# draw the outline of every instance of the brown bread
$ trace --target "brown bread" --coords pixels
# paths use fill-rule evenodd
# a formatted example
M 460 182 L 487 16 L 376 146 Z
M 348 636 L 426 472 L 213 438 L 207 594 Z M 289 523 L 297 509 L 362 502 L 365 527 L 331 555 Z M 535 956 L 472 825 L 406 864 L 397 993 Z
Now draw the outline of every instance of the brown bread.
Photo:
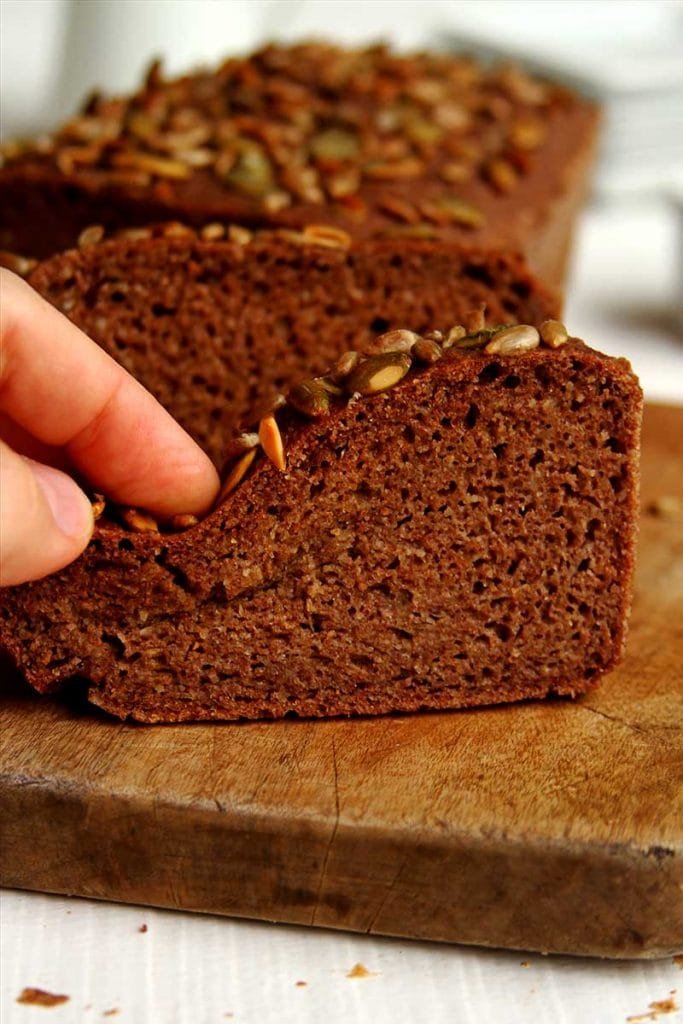
M 409 322 L 419 331 L 445 328 L 485 304 L 488 322 L 539 322 L 558 313 L 558 299 L 530 276 L 519 257 L 450 247 L 444 243 L 405 241 L 399 254 L 389 242 L 354 242 L 342 231 L 322 225 L 308 227 L 304 232 L 262 232 L 252 236 L 243 229 L 211 225 L 209 241 L 178 224 L 97 242 L 98 233 L 88 228 L 79 248 L 45 261 L 30 273 L 28 281 L 145 384 L 220 465 L 226 442 L 244 421 L 253 420 L 284 389 L 303 374 L 321 372 L 348 348 L 362 347 L 382 332 Z
M 565 342 L 557 325 L 543 328 L 544 346 L 530 326 L 469 334 L 463 329 L 416 340 L 403 331 L 375 344 L 378 353 L 360 360 L 344 357 L 327 377 L 309 380 L 252 435 L 236 440 L 220 505 L 203 521 L 177 533 L 179 523 L 136 529 L 136 510 L 107 510 L 84 557 L 52 578 L 10 589 L 2 600 L 2 642 L 32 685 L 45 693 L 76 677 L 86 684 L 90 700 L 116 715 L 145 721 L 334 715 L 458 707 L 585 691 L 619 659 L 623 647 L 634 557 L 641 393 L 627 362 L 602 355 L 572 338 Z M 322 389 L 328 396 L 328 410 L 298 408 Z
M 238 221 L 249 226 L 300 226 L 321 221 L 338 225 L 357 239 L 387 239 L 398 251 L 404 239 L 413 237 L 524 252 L 532 269 L 554 285 L 562 281 L 575 216 L 586 189 L 597 125 L 596 107 L 571 92 L 509 66 L 482 67 L 467 57 L 432 54 L 396 55 L 379 46 L 354 52 L 319 43 L 288 47 L 270 46 L 246 58 L 232 58 L 216 69 L 166 81 L 154 65 L 139 92 L 127 98 L 92 97 L 83 110 L 47 139 L 6 145 L 0 175 L 0 248 L 40 257 L 71 247 L 82 228 L 97 222 L 109 229 L 175 219 L 199 226 L 213 220 Z

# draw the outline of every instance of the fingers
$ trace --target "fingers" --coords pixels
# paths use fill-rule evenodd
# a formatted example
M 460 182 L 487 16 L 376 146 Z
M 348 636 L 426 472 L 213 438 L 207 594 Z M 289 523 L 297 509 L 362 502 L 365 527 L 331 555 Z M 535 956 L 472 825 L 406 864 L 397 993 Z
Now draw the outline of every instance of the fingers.
M 61 314 L 52 307 L 19 278 L 5 270 L 0 270 L 1 309 L 0 404 L 5 414 L 40 442 L 65 448 L 72 461 L 94 487 L 120 503 L 141 506 L 162 516 L 182 512 L 204 513 L 216 496 L 219 481 L 214 466 L 200 448 L 141 385 Z
M 88 498 L 67 474 L 19 455 L 0 441 L 0 586 L 12 585 L 40 578 L 63 567 L 77 557 L 87 545 L 93 529 L 93 514 Z

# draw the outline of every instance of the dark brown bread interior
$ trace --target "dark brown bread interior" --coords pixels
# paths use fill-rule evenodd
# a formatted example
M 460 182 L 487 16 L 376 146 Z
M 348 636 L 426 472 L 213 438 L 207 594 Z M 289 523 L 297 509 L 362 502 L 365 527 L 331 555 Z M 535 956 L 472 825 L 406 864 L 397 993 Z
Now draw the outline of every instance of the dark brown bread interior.
M 263 457 L 225 503 L 194 528 L 179 534 L 133 534 L 104 521 L 82 559 L 50 579 L 7 590 L 2 601 L 2 642 L 35 688 L 48 692 L 74 676 L 86 682 L 90 699 L 113 714 L 147 721 L 329 715 L 456 707 L 584 691 L 617 662 L 622 652 L 633 565 L 641 394 L 628 364 L 571 341 L 558 350 L 539 349 L 509 356 L 449 351 L 436 365 L 410 374 L 385 393 L 338 405 L 321 421 L 305 421 L 287 407 L 278 413 L 288 461 L 284 474 Z
M 462 321 L 471 310 L 485 303 L 488 324 L 521 322 L 538 323 L 558 315 L 558 298 L 530 276 L 520 257 L 417 241 L 404 242 L 400 253 L 387 242 L 356 243 L 349 250 L 293 241 L 272 232 L 259 233 L 246 245 L 229 241 L 205 242 L 189 231 L 187 236 L 111 240 L 62 254 L 39 265 L 29 278 L 31 284 L 136 376 L 219 463 L 227 442 L 243 421 L 249 422 L 293 379 L 323 371 L 347 348 L 361 348 L 384 331 L 410 323 L 416 330 L 443 329 Z
M 41 257 L 73 246 L 82 227 L 99 222 L 109 229 L 176 218 L 197 226 L 212 220 L 233 221 L 255 226 L 299 226 L 322 221 L 338 224 L 358 239 L 387 238 L 399 250 L 405 238 L 419 237 L 523 252 L 533 270 L 555 286 L 562 283 L 575 218 L 585 193 L 595 145 L 597 110 L 592 104 L 565 89 L 508 66 L 485 67 L 464 56 L 441 54 L 393 54 L 380 47 L 351 52 L 322 44 L 305 44 L 289 48 L 271 46 L 246 58 L 230 59 L 216 69 L 165 81 L 155 68 L 137 93 L 126 98 L 95 97 L 49 139 L 6 147 L 5 164 L 0 170 L 0 248 Z

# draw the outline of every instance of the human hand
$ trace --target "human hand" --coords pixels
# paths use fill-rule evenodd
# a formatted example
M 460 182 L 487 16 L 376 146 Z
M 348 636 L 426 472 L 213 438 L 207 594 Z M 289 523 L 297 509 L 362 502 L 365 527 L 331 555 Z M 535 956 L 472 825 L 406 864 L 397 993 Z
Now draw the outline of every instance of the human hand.
M 179 513 L 203 513 L 210 506 L 218 491 L 218 476 L 208 457 L 146 390 L 100 348 L 14 274 L 0 268 L 0 585 L 6 586 L 40 578 L 72 562 L 85 549 L 94 527 L 90 500 L 67 472 L 55 467 L 73 467 L 96 490 L 119 503 L 144 508 L 163 517 Z

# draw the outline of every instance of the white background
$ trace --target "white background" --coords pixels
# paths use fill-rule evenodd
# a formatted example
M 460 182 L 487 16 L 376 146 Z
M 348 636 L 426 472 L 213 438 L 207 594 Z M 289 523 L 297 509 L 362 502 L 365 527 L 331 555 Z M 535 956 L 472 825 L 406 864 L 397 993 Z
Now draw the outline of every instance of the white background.
M 111 1019 L 132 1024 L 201 1024 L 232 1019 L 247 1024 L 346 1024 L 350 1022 L 457 1024 L 623 1024 L 678 988 L 675 998 L 683 1007 L 683 971 L 671 961 L 616 964 L 379 939 L 6 891 L 0 904 L 2 948 L 0 1011 L 3 1024 L 50 1020 L 58 1024 Z M 1 0 L 2 131 L 5 136 L 43 129 L 72 108 L 78 96 L 96 83 L 112 88 L 130 88 L 151 54 L 166 52 L 170 71 L 246 48 L 269 36 L 331 35 L 351 42 L 382 37 L 403 46 L 429 45 L 455 31 L 562 62 L 590 64 L 590 54 L 601 54 L 600 71 L 637 70 L 653 96 L 654 78 L 678 73 L 683 6 L 667 2 L 411 2 L 312 2 L 308 0 L 207 0 Z M 630 357 L 650 399 L 683 402 L 683 346 L 681 342 L 679 204 L 683 191 L 676 163 L 667 153 L 664 172 L 642 176 L 646 159 L 632 158 L 634 188 L 616 187 L 612 170 L 627 148 L 623 132 L 604 155 L 599 192 L 581 224 L 567 304 L 568 327 L 597 347 Z M 16 996 L 29 985 L 70 996 L 69 1002 L 51 1009 L 16 1004 Z M 347 978 L 355 963 L 363 963 L 371 976 Z M 671 100 L 678 82 L 664 78 L 662 91 Z M 679 1012 L 660 1018 L 663 1024 L 683 1019 Z M 660 152 L 673 134 L 662 132 Z

